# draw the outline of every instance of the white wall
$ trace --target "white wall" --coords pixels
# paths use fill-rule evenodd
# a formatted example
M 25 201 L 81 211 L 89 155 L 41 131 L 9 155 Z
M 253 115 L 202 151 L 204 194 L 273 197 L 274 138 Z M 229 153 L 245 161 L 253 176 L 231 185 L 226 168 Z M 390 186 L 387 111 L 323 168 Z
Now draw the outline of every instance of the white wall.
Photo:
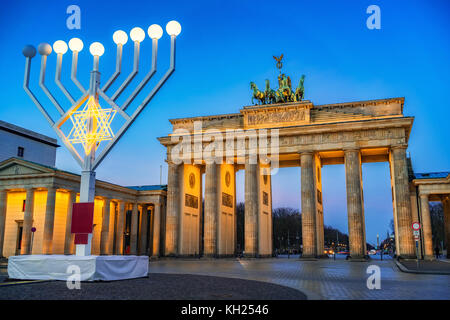
M 24 154 L 23 159 L 45 165 L 50 166 L 55 166 L 56 152 L 56 147 L 22 136 L 0 129 L 0 162 L 13 157 L 19 158 L 18 155 L 18 147 L 24 147 Z

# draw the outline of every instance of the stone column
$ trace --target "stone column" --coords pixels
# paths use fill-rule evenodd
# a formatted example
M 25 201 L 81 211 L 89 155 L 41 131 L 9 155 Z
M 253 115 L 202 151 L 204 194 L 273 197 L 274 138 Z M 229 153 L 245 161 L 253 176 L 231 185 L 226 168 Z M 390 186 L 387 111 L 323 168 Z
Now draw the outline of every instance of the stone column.
M 132 207 L 131 227 L 130 238 L 130 253 L 131 255 L 135 255 L 137 254 L 138 232 L 138 204 L 133 202 Z
M 412 216 L 410 198 L 406 154 L 406 150 L 407 146 L 395 146 L 391 148 L 390 164 L 394 170 L 390 170 L 393 174 L 392 179 L 395 203 L 395 207 L 397 224 L 397 234 L 394 236 L 398 237 L 398 242 L 397 255 L 398 255 L 404 258 L 415 258 L 415 247 L 411 228 L 412 220 Z
M 218 176 L 218 166 L 215 162 L 211 164 L 206 164 L 205 169 L 205 197 L 204 220 L 204 255 L 206 256 L 213 257 L 217 255 L 217 238 L 218 200 L 217 196 Z
M 447 259 L 450 259 L 450 195 L 445 195 L 442 201 L 444 214 L 444 229 L 445 231 L 444 236 L 446 240 L 447 255 Z
M 4 241 L 5 225 L 7 206 L 7 190 L 0 190 L 0 258 L 3 257 L 3 247 Z
M 152 256 L 155 257 L 159 257 L 160 253 L 159 251 L 160 247 L 160 238 L 161 218 L 161 203 L 159 202 L 154 204 L 153 219 L 153 237 L 152 252 Z
M 43 245 L 43 254 L 52 254 L 52 245 L 53 237 L 54 223 L 55 209 L 56 191 L 56 187 L 48 187 L 47 190 L 47 196 L 45 216 L 44 226 Z
M 178 255 L 178 238 L 179 226 L 180 206 L 180 202 L 179 171 L 180 165 L 169 163 L 168 166 L 168 175 L 167 198 L 166 230 L 165 251 L 165 255 Z
M 142 206 L 141 204 L 141 216 L 140 220 L 141 220 L 140 224 L 139 249 L 139 255 L 145 255 L 147 251 L 147 232 L 148 212 L 148 208 L 147 204 L 143 204 Z
M 247 156 L 245 160 L 245 219 L 244 228 L 244 246 L 245 256 L 252 257 L 257 256 L 258 250 L 258 229 L 259 197 L 258 199 L 259 190 L 258 175 L 259 173 L 258 164 L 252 164 L 252 158 Z
M 66 221 L 65 239 L 64 248 L 64 254 L 68 255 L 72 253 L 72 249 L 74 244 L 73 237 L 71 231 L 72 215 L 73 205 L 76 201 L 76 197 L 77 193 L 73 190 L 69 190 L 68 205 L 67 204 Z
M 420 194 L 420 201 L 422 229 L 424 245 L 424 255 L 426 260 L 433 260 L 433 250 L 432 235 L 431 220 L 429 206 L 429 198 L 428 194 Z
M 362 259 L 366 254 L 366 247 L 364 233 L 364 211 L 362 189 L 361 162 L 361 156 L 358 149 L 344 150 L 346 178 L 347 200 L 348 222 L 349 237 L 350 255 L 351 259 Z
M 26 199 L 24 217 L 22 237 L 21 248 L 21 254 L 26 255 L 32 253 L 31 242 L 31 229 L 33 225 L 34 198 L 34 189 L 29 187 L 26 191 Z
M 104 198 L 103 210 L 102 215 L 102 224 L 101 235 L 100 250 L 100 254 L 103 255 L 107 255 L 108 253 L 109 234 L 110 220 L 110 201 L 112 201 L 108 198 Z
M 119 255 L 123 255 L 123 249 L 124 229 L 125 209 L 125 202 L 123 201 L 118 201 L 119 203 L 119 207 L 117 219 L 116 242 L 116 251 L 115 253 Z
M 316 206 L 314 180 L 314 172 L 315 168 L 313 158 L 314 156 L 312 152 L 306 152 L 300 154 L 301 166 L 301 200 L 302 222 L 302 239 L 303 249 L 302 258 L 315 258 L 317 249 L 316 246 Z

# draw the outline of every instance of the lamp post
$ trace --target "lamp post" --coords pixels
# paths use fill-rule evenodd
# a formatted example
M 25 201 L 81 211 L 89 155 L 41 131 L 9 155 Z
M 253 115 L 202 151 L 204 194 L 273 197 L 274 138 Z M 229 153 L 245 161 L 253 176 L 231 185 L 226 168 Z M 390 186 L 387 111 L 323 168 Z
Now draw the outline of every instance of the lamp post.
M 144 88 L 156 72 L 158 40 L 163 36 L 163 30 L 159 25 L 153 24 L 148 29 L 148 35 L 152 41 L 152 66 L 149 72 L 122 105 L 117 105 L 117 100 L 139 71 L 139 56 L 141 43 L 145 38 L 145 31 L 137 27 L 131 30 L 130 37 L 134 44 L 133 71 L 110 97 L 106 92 L 120 75 L 121 71 L 123 46 L 128 42 L 128 34 L 121 30 L 117 31 L 113 34 L 113 40 L 117 47 L 115 72 L 106 82 L 104 86 L 100 86 L 100 73 L 99 68 L 100 58 L 106 50 L 100 42 L 93 42 L 88 49 L 93 57 L 93 67 L 90 73 L 90 84 L 87 91 L 77 79 L 78 54 L 82 51 L 84 44 L 79 38 L 72 38 L 69 42 L 69 46 L 62 40 L 56 41 L 53 45 L 53 51 L 57 54 L 55 82 L 70 103 L 70 107 L 66 111 L 56 99 L 45 85 L 45 76 L 48 56 L 52 53 L 52 47 L 46 43 L 41 43 L 38 47 L 38 51 L 41 56 L 41 65 L 39 81 L 39 86 L 60 114 L 59 120 L 54 121 L 43 105 L 36 97 L 29 87 L 29 83 L 32 59 L 36 54 L 36 49 L 30 45 L 25 46 L 23 53 L 26 59 L 23 88 L 57 134 L 81 168 L 80 197 L 80 202 L 93 202 L 95 195 L 95 170 L 102 161 L 175 70 L 175 49 L 176 37 L 181 33 L 181 25 L 175 21 L 170 21 L 166 26 L 166 31 L 170 37 L 171 46 L 170 51 L 170 66 L 164 75 L 143 100 L 133 113 L 129 114 L 126 110 Z M 60 81 L 63 55 L 68 51 L 68 46 L 72 52 L 72 65 L 70 78 L 82 93 L 77 101 L 73 97 Z M 126 121 L 115 134 L 111 128 L 111 124 L 117 112 Z M 90 240 L 93 234 L 89 234 L 88 245 L 77 245 L 77 255 L 90 255 Z M 69 134 L 65 134 L 60 127 L 70 119 L 72 123 L 72 128 Z M 99 98 L 103 99 L 111 108 L 107 109 L 100 107 Z M 108 142 L 96 157 L 96 151 L 102 141 Z M 81 144 L 84 152 L 80 154 L 74 145 Z

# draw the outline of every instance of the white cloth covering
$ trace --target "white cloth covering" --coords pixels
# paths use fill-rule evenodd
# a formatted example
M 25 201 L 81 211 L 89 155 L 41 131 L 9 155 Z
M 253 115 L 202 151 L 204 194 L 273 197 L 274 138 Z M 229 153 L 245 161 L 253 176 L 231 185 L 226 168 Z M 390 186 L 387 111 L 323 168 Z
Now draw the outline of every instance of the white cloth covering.
M 10 279 L 35 280 L 67 280 L 77 272 L 79 267 L 80 275 L 80 281 L 93 281 L 100 280 L 107 281 L 129 279 L 148 276 L 148 256 L 135 256 L 131 255 L 123 256 L 97 256 L 93 255 L 87 256 L 63 255 L 20 255 L 18 256 L 10 256 L 8 260 L 8 274 Z

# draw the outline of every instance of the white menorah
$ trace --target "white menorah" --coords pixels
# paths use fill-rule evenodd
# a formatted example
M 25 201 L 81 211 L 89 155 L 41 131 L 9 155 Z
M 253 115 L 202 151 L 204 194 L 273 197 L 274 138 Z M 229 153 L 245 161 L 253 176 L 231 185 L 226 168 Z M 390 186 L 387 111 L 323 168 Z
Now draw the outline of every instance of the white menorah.
M 145 39 L 145 31 L 137 27 L 131 30 L 130 37 L 134 44 L 134 51 L 133 70 L 116 91 L 109 97 L 106 92 L 120 75 L 122 63 L 122 50 L 128 39 L 128 34 L 118 29 L 113 35 L 113 40 L 117 45 L 116 68 L 114 73 L 101 88 L 100 83 L 99 60 L 105 50 L 101 43 L 95 42 L 91 44 L 89 50 L 93 57 L 93 68 L 90 74 L 90 85 L 87 91 L 77 79 L 78 54 L 83 48 L 83 42 L 77 38 L 72 38 L 67 45 L 64 41 L 58 40 L 53 45 L 53 49 L 57 55 L 55 83 L 72 105 L 66 112 L 60 104 L 45 85 L 47 58 L 52 53 L 52 47 L 47 43 L 41 43 L 37 50 L 41 56 L 41 65 L 39 81 L 40 87 L 60 114 L 60 118 L 55 122 L 44 107 L 29 88 L 29 82 L 32 58 L 36 55 L 36 49 L 30 45 L 24 46 L 23 53 L 26 58 L 25 72 L 23 88 L 55 131 L 82 169 L 80 188 L 80 202 L 93 202 L 95 194 L 95 170 L 110 151 L 175 70 L 175 48 L 176 38 L 182 30 L 179 23 L 171 20 L 166 26 L 166 30 L 171 39 L 170 60 L 170 67 L 163 76 L 132 114 L 128 114 L 126 110 L 156 72 L 158 40 L 163 36 L 163 30 L 159 25 L 153 24 L 148 29 L 148 34 L 152 41 L 152 65 L 150 70 L 123 104 L 119 106 L 116 102 L 119 97 L 128 86 L 138 73 L 140 44 Z M 72 58 L 71 79 L 82 93 L 79 99 L 75 100 L 61 81 L 62 56 L 67 52 L 68 46 L 72 52 Z M 110 125 L 116 113 L 120 114 L 126 121 L 114 135 Z M 72 131 L 66 136 L 60 128 L 70 119 L 72 123 Z M 94 154 L 101 141 L 109 141 L 102 150 L 97 158 Z M 102 109 L 99 104 L 99 96 L 110 105 L 111 109 Z M 82 144 L 84 151 L 84 155 L 80 155 L 73 144 Z M 89 254 L 90 248 L 79 248 L 85 250 L 85 254 Z M 84 108 L 80 110 L 84 103 Z

